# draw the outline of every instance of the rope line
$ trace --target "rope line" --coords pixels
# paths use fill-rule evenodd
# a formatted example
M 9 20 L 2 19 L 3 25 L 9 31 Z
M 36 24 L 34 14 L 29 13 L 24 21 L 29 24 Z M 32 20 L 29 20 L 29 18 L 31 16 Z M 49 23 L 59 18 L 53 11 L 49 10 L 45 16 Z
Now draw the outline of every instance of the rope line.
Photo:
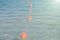
M 25 1 L 29 4 L 30 7 L 29 14 L 33 13 L 32 12 L 32 3 L 28 0 Z M 28 27 L 31 22 L 30 23 L 28 18 L 27 20 L 28 20 L 27 26 L 26 24 L 25 32 L 27 32 L 28 28 Z M 31 17 L 31 15 L 28 16 Z
M 32 3 L 28 0 L 25 1 L 29 4 L 30 8 L 28 14 L 29 12 L 29 17 L 27 19 L 28 23 L 26 24 L 25 29 L 23 33 L 21 33 L 20 38 L 21 36 L 22 40 L 26 40 L 27 36 L 28 36 L 26 32 L 28 31 L 29 24 L 31 23 L 32 19 L 31 15 L 32 13 Z

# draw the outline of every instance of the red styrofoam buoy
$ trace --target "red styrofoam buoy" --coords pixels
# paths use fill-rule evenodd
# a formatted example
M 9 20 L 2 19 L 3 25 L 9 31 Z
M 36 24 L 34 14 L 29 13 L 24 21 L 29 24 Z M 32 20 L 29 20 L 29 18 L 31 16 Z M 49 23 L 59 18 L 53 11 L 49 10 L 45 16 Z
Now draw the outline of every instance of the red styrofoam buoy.
M 22 39 L 26 39 L 28 35 L 26 34 L 28 33 L 24 32 L 20 34 L 20 36 Z
M 30 8 L 32 8 L 32 3 L 30 3 Z
M 32 20 L 32 18 L 30 17 L 28 17 L 28 21 L 31 22 Z

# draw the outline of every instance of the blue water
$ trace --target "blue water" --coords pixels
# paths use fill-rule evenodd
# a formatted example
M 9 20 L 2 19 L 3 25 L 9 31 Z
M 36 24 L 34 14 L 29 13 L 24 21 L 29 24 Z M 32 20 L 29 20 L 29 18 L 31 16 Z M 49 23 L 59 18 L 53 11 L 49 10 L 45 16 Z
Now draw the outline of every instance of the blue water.
M 60 40 L 60 5 L 59 1 L 53 0 L 29 0 L 32 2 L 33 6 L 33 10 L 32 17 L 33 19 L 28 28 L 28 31 L 27 32 L 29 36 L 28 36 L 27 40 Z M 21 38 L 19 36 L 20 33 L 23 32 L 26 26 L 27 22 L 26 18 L 27 18 L 29 14 L 28 15 L 29 8 L 29 4 L 24 0 L 0 0 L 0 40 L 21 40 Z

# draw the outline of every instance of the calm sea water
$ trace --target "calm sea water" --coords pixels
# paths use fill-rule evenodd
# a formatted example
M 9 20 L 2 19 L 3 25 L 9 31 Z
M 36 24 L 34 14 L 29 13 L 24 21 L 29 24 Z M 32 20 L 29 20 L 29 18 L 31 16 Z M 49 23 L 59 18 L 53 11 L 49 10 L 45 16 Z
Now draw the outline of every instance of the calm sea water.
M 33 6 L 33 11 L 32 15 L 31 15 L 33 19 L 28 28 L 28 31 L 27 32 L 29 36 L 28 36 L 27 40 L 60 40 L 60 1 L 58 0 L 29 0 L 32 2 Z M 29 5 L 25 0 L 0 0 L 0 40 L 21 40 L 19 36 L 20 33 L 23 32 L 26 26 L 27 22 L 26 18 L 27 18 L 29 14 L 28 15 Z

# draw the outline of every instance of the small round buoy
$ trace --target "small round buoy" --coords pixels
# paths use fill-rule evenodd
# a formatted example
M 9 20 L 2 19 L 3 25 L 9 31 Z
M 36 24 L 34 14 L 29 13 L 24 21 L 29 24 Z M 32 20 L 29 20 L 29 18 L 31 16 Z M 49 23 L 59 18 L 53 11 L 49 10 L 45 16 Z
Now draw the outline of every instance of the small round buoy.
M 20 36 L 22 39 L 26 39 L 28 35 L 26 35 L 28 34 L 24 32 L 20 34 Z
M 28 17 L 28 21 L 31 22 L 32 20 L 32 18 L 30 17 Z
M 30 8 L 32 8 L 32 3 L 30 3 Z

